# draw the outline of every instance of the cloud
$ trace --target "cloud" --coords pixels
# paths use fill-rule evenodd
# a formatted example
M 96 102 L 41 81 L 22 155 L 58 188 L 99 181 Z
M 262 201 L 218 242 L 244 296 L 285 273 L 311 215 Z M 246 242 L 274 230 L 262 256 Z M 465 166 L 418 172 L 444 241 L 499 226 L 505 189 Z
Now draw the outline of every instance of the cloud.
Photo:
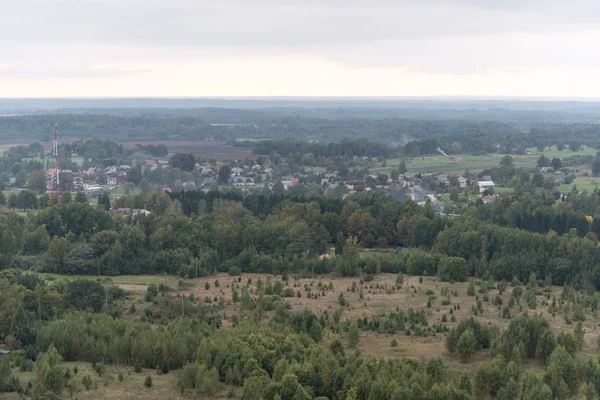
M 322 81 L 323 91 L 348 93 L 355 86 L 357 96 L 369 87 L 369 80 L 380 82 L 384 72 L 389 82 L 406 77 L 419 82 L 436 82 L 441 93 L 461 94 L 461 88 L 456 82 L 466 85 L 462 91 L 497 90 L 494 81 L 510 82 L 509 74 L 518 79 L 528 79 L 540 71 L 550 71 L 564 80 L 581 70 L 590 71 L 600 66 L 600 56 L 593 51 L 600 36 L 600 2 L 594 0 L 425 0 L 208 0 L 21 0 L 5 2 L 0 13 L 0 79 L 17 79 L 23 90 L 37 90 L 40 80 L 101 80 L 103 93 L 108 87 L 133 93 L 155 89 L 158 95 L 194 87 L 201 96 L 203 88 L 231 93 L 253 89 L 256 95 L 273 93 L 294 94 L 283 78 L 274 86 L 272 63 L 275 58 L 294 80 L 294 74 L 316 81 L 310 74 L 348 77 L 348 88 L 337 80 L 335 89 L 330 79 Z M 208 64 L 212 81 L 193 86 L 200 78 L 197 72 Z M 158 85 L 158 81 L 181 78 L 185 88 Z M 258 74 L 246 72 L 250 63 L 256 71 L 270 71 L 257 81 Z M 28 79 L 38 84 L 25 87 L 22 83 Z M 504 86 L 520 90 L 524 85 Z M 487 75 L 491 84 L 482 86 Z M 111 78 L 118 84 L 106 85 Z M 306 69 L 291 67 L 306 64 Z M 408 85 L 413 92 L 420 87 Z M 566 83 L 561 90 L 571 90 Z M 73 88 L 78 93 L 86 87 Z M 388 95 L 411 94 L 393 92 Z

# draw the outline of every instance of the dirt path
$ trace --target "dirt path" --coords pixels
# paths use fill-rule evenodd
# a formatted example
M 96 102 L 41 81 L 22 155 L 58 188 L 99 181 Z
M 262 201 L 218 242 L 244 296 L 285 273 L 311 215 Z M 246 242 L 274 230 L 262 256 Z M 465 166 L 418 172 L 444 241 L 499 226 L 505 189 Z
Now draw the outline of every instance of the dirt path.
M 148 285 L 138 284 L 119 284 L 117 286 L 124 290 L 129 291 L 147 291 Z

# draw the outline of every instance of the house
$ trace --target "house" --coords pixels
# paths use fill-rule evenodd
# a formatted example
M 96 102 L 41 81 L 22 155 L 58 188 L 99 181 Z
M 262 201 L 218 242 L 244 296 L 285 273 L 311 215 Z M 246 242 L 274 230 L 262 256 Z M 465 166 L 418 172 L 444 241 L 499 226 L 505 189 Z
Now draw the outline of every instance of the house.
M 73 179 L 73 185 L 75 189 L 75 190 L 79 190 L 83 189 L 84 181 L 82 177 L 81 177 L 78 176 Z
M 238 167 L 235 167 L 231 169 L 231 176 L 240 176 L 244 174 L 244 170 L 243 169 Z
M 128 216 L 134 216 L 134 217 L 141 214 L 147 215 L 151 214 L 151 212 L 145 209 L 141 209 L 123 208 L 119 208 L 113 212 L 116 214 Z
M 0 358 L 5 357 L 3 356 L 8 356 L 10 353 L 10 351 L 6 350 L 0 350 Z
M 90 187 L 85 187 L 83 191 L 89 197 L 95 197 L 104 194 L 104 187 L 100 186 L 88 186 Z
M 254 186 L 255 182 L 253 178 L 247 177 L 234 177 L 232 181 L 233 186 Z
M 9 184 L 10 186 L 14 186 L 16 182 L 16 178 L 14 177 L 9 177 Z
M 107 177 L 107 185 L 112 186 L 116 186 L 117 184 L 117 178 L 115 177 Z
M 488 189 L 496 187 L 493 181 L 489 180 L 484 180 L 482 181 L 478 181 L 478 183 L 479 191 L 482 192 Z
M 492 195 L 489 195 L 482 197 L 482 200 L 484 204 L 488 204 L 494 201 L 498 196 Z
M 168 167 L 168 164 L 169 162 L 165 160 L 160 160 L 158 161 L 158 165 L 160 168 L 164 168 Z
M 465 177 L 461 176 L 458 179 L 459 184 L 460 188 L 462 188 L 466 187 L 467 183 L 467 179 Z
M 131 168 L 131 166 L 127 165 L 120 165 L 119 168 L 119 170 L 130 170 Z

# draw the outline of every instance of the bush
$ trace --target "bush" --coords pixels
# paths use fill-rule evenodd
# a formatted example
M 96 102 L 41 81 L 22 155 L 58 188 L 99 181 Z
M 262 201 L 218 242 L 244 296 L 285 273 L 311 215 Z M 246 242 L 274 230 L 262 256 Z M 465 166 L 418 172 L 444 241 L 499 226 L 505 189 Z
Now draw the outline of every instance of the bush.
M 398 342 L 395 338 L 393 339 L 392 339 L 391 343 L 391 347 L 396 347 L 398 346 Z
M 155 285 L 157 284 L 150 284 L 148 287 L 145 297 L 145 300 L 149 302 L 153 300 L 158 294 L 159 291 L 157 286 Z
M 139 361 L 136 361 L 134 367 L 134 369 L 136 373 L 140 373 L 141 371 L 141 365 Z
M 90 376 L 86 374 L 82 379 L 82 382 L 86 390 L 90 390 L 92 383 L 91 377 Z
M 239 267 L 234 266 L 229 268 L 229 275 L 232 276 L 239 276 L 241 275 L 241 271 Z
M 148 375 L 145 380 L 144 383 L 144 384 L 147 388 L 151 388 L 153 384 L 152 376 Z

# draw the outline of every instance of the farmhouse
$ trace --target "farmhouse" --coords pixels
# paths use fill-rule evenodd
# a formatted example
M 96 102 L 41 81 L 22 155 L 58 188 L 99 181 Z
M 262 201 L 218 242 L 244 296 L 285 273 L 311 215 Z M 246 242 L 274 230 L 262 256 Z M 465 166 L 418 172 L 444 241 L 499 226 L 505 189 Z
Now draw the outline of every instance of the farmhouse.
M 495 186 L 494 182 L 490 180 L 485 180 L 483 181 L 478 181 L 478 183 L 479 191 L 482 192 L 486 190 L 487 189 L 494 188 Z
M 107 180 L 107 185 L 112 186 L 118 185 L 117 184 L 117 178 L 115 177 L 108 177 Z

